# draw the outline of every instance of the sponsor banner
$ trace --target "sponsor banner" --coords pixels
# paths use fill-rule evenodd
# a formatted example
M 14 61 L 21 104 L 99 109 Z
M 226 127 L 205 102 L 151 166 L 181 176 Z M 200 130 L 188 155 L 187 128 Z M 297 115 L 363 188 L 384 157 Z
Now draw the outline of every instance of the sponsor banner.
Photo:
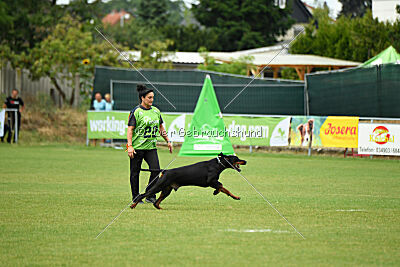
M 0 137 L 3 137 L 4 135 L 4 131 L 5 115 L 5 109 L 2 109 L 0 112 Z
M 320 136 L 321 142 L 323 147 L 350 148 L 357 148 L 358 142 L 358 127 L 359 117 L 340 117 L 328 116 L 325 121 L 322 125 L 320 131 Z
M 210 131 L 210 135 L 220 139 L 224 134 L 228 136 L 232 144 L 238 145 L 269 146 L 287 146 L 288 144 L 290 117 L 279 117 L 275 118 L 267 117 L 253 117 L 231 116 L 224 116 L 223 118 L 225 129 L 221 131 Z M 181 115 L 173 120 L 168 129 L 169 136 L 172 141 L 183 142 L 185 134 L 196 134 L 194 133 L 190 133 L 185 129 L 190 129 L 190 123 L 192 119 L 192 115 Z
M 87 122 L 88 139 L 126 139 L 127 134 L 128 122 L 130 112 L 124 111 L 110 111 L 106 112 L 94 111 L 88 111 Z M 179 115 L 173 115 L 161 114 L 165 125 L 171 125 L 172 123 Z M 163 140 L 163 138 L 159 136 L 159 140 Z
M 281 146 L 287 146 L 289 134 L 290 117 L 282 117 L 276 118 L 262 117 L 223 116 L 225 126 L 225 130 L 216 133 L 212 132 L 210 133 L 223 136 L 225 134 L 229 136 L 232 144 L 238 145 Z M 127 127 L 129 112 L 121 112 L 117 111 L 105 112 L 88 111 L 87 126 L 89 139 L 126 139 L 127 131 Z M 183 142 L 186 134 L 196 134 L 194 133 L 188 133 L 189 126 L 193 115 L 179 114 L 162 114 L 163 121 L 168 133 L 170 140 L 174 142 Z M 157 140 L 164 141 L 160 136 Z
M 127 133 L 127 127 L 129 116 L 129 112 L 120 112 L 116 111 L 108 112 L 92 111 L 88 111 L 87 122 L 87 130 L 89 139 L 100 139 L 104 138 L 115 139 L 126 139 Z
M 400 156 L 400 125 L 394 124 L 377 124 L 359 123 L 358 148 L 358 154 L 383 155 L 387 155 Z
M 230 116 L 225 116 L 224 119 L 226 129 L 230 137 L 231 143 L 237 145 L 270 146 L 287 146 L 288 144 L 290 117 L 252 117 Z
M 225 131 L 211 132 L 212 135 L 216 134 L 216 137 L 222 137 L 224 133 L 229 136 L 231 143 L 237 145 L 268 146 L 299 146 L 308 147 L 310 140 L 313 147 L 340 147 L 357 148 L 358 122 L 358 117 L 335 117 L 331 116 L 327 117 L 308 116 L 278 117 L 276 118 L 268 117 L 223 116 Z M 89 111 L 87 120 L 88 134 L 89 139 L 126 139 L 129 112 L 122 112 L 118 111 L 104 112 Z M 181 114 L 162 114 L 166 130 L 167 129 L 170 140 L 174 142 L 183 142 L 185 137 L 188 133 L 189 126 L 193 115 Z M 164 141 L 160 136 L 157 140 Z
M 293 116 L 292 119 L 290 128 L 290 146 L 301 146 L 306 147 L 310 146 L 315 147 L 332 147 L 353 148 L 357 148 L 358 125 L 359 117 L 340 117 L 330 116 L 326 117 L 308 116 Z

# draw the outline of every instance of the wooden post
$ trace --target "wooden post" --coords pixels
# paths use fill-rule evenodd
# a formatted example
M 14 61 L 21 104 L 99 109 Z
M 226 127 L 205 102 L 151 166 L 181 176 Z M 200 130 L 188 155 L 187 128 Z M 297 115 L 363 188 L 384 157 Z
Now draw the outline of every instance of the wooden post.
M 259 72 L 258 68 L 254 69 L 252 67 L 250 70 L 252 75 L 255 76 L 257 76 Z
M 15 79 L 15 88 L 11 88 L 14 89 L 18 89 L 21 96 L 22 86 L 22 69 L 20 68 L 16 68 L 15 71 L 16 72 Z
M 301 80 L 304 80 L 305 71 L 305 67 L 295 67 L 295 69 L 298 75 Z
M 272 68 L 273 72 L 273 77 L 274 79 L 278 79 L 279 73 L 279 69 L 281 68 L 277 67 L 274 67 Z
M 79 73 L 76 73 L 75 76 L 75 84 L 73 90 L 75 90 L 74 95 L 74 100 L 73 105 L 74 107 L 78 107 L 79 106 L 80 98 L 80 77 Z

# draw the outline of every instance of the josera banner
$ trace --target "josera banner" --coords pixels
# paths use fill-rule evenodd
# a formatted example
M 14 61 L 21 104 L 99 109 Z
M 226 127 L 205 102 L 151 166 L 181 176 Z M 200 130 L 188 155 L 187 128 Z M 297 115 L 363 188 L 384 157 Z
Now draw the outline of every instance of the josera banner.
M 357 148 L 358 144 L 358 125 L 359 117 L 340 117 L 330 116 L 326 117 L 306 116 L 294 116 L 291 121 L 290 140 L 290 146 L 302 146 L 307 147 L 311 144 L 312 147 L 326 147 Z

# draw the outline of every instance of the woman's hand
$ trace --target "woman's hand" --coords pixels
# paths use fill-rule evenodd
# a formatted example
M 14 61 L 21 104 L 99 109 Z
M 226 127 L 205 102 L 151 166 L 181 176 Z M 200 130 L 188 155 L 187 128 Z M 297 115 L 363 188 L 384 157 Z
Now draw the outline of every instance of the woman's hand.
M 133 147 L 131 146 L 129 146 L 128 149 L 128 156 L 131 158 L 133 158 L 136 153 Z
M 168 148 L 170 152 L 171 153 L 172 153 L 173 147 L 171 142 L 169 140 L 168 142 L 167 145 L 168 143 Z

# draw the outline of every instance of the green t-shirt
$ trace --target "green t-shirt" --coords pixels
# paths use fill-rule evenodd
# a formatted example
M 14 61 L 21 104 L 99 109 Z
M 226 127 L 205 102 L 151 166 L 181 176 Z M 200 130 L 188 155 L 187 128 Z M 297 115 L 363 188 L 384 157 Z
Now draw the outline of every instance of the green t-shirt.
M 156 139 L 159 134 L 159 127 L 163 122 L 160 110 L 153 106 L 148 109 L 140 105 L 134 108 L 131 112 L 129 116 L 128 126 L 135 126 L 133 132 L 132 141 L 132 145 L 134 149 L 145 150 L 155 149 L 157 140 Z

